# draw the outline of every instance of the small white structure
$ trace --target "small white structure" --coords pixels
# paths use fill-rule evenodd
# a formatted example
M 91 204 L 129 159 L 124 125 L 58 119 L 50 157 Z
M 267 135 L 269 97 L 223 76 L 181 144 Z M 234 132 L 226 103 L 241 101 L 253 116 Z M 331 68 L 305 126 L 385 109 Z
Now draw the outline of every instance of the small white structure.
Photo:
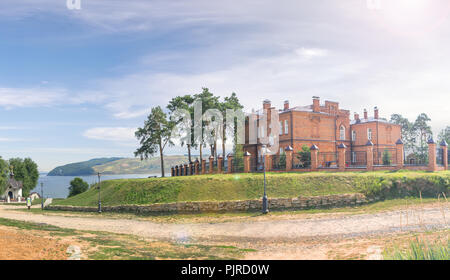
M 22 194 L 23 183 L 19 181 L 15 180 L 13 171 L 10 172 L 10 177 L 8 180 L 6 189 L 5 193 L 1 196 L 1 198 L 8 201 L 9 202 L 13 200 L 15 200 L 20 201 Z
M 32 192 L 30 195 L 30 197 L 32 201 L 36 199 L 39 199 L 40 197 L 39 193 L 35 192 Z

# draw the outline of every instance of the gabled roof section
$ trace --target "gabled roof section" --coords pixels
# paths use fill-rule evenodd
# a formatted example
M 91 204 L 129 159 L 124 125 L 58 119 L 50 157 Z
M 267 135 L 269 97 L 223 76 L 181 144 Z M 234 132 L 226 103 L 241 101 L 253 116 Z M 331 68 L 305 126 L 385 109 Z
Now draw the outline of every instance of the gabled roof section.
M 22 189 L 23 187 L 23 183 L 14 179 L 15 178 L 9 178 L 8 180 L 8 184 L 7 186 L 13 189 Z
M 393 125 L 397 125 L 396 124 L 391 122 L 384 118 L 379 118 L 377 119 L 373 117 L 369 117 L 368 119 L 364 119 L 364 118 L 357 120 L 352 120 L 350 121 L 350 125 L 359 124 L 367 123 L 372 122 L 377 122 L 389 124 Z

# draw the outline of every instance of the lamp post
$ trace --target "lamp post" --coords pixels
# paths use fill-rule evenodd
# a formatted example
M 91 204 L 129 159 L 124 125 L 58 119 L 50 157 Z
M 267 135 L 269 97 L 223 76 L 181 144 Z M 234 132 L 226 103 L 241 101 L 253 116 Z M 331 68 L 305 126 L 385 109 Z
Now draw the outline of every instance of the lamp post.
M 268 200 L 266 192 L 266 145 L 263 145 L 262 148 L 263 160 L 263 164 L 264 182 L 264 192 L 262 202 L 263 203 L 262 208 L 262 212 L 263 214 L 267 214 L 269 212 L 268 207 Z
M 44 210 L 44 195 L 43 188 L 43 184 L 41 181 L 41 209 Z
M 98 213 L 102 213 L 101 208 L 101 179 L 100 175 L 101 176 L 100 172 L 98 172 L 98 187 L 99 191 L 98 196 Z

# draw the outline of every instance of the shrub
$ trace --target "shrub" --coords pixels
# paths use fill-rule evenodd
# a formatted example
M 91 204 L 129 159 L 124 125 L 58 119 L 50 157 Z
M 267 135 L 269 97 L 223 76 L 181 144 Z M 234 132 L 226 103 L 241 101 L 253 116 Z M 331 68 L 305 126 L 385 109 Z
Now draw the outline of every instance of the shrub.
M 89 184 L 81 179 L 77 177 L 70 182 L 69 193 L 68 197 L 71 197 L 84 192 L 88 190 L 89 188 Z

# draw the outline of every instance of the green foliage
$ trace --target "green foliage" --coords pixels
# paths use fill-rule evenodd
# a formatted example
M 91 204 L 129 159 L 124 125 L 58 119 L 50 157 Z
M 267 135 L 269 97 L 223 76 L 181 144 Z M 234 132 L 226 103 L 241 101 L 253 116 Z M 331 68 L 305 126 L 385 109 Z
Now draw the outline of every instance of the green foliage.
M 305 168 L 310 167 L 311 165 L 311 154 L 310 147 L 303 145 L 301 150 L 297 152 L 297 155 L 296 155 L 300 162 L 300 165 Z
M 8 163 L 0 157 L 0 194 L 2 194 L 4 193 L 6 189 L 6 185 L 8 178 L 8 172 L 9 170 Z
M 279 162 L 280 168 L 286 168 L 286 155 L 284 152 L 280 155 L 280 159 Z
M 416 240 L 410 243 L 409 249 L 403 250 L 396 248 L 395 251 L 385 253 L 386 259 L 401 260 L 450 260 L 450 241 L 444 242 L 439 242 L 432 244 L 430 244 L 424 241 L 420 241 L 417 237 Z
M 55 168 L 46 175 L 49 176 L 83 176 L 96 174 L 94 167 L 112 162 L 122 159 L 118 157 L 114 157 L 112 158 L 102 158 L 92 159 L 88 161 L 81 162 L 68 164 L 63 166 L 60 166 Z
M 80 178 L 76 177 L 78 178 L 74 178 L 70 183 L 69 189 L 69 193 L 68 197 L 71 197 L 77 195 L 86 191 L 89 189 L 89 184 Z
M 301 196 L 311 196 L 350 193 L 362 193 L 369 197 L 376 197 L 382 199 L 418 196 L 436 198 L 438 194 L 443 192 L 449 197 L 450 171 L 445 171 L 432 173 L 422 172 L 364 172 L 358 173 L 354 172 L 336 173 L 322 172 L 300 173 L 267 173 L 267 194 L 273 198 L 289 198 Z M 163 178 L 110 180 L 102 182 L 102 202 L 106 205 L 144 204 L 178 202 L 183 201 L 216 201 L 260 199 L 263 191 L 263 175 L 258 173 L 248 173 L 246 174 L 224 174 Z M 54 203 L 66 205 L 95 206 L 98 200 L 98 191 L 92 188 L 82 194 Z
M 16 181 L 20 181 L 23 183 L 23 187 L 22 191 L 24 197 L 28 196 L 30 191 L 36 187 L 38 180 L 39 176 L 38 167 L 36 163 L 32 159 L 28 158 L 23 159 L 17 158 L 13 158 L 9 160 L 9 166 L 13 166 L 14 173 Z
M 235 171 L 238 172 L 243 172 L 244 170 L 244 158 L 243 145 L 239 144 L 234 147 L 234 149 L 233 166 L 235 167 Z
M 450 126 L 448 126 L 440 132 L 438 136 L 438 141 L 440 142 L 444 140 L 448 143 L 450 143 Z
M 383 165 L 390 165 L 391 163 L 391 155 L 387 149 L 385 149 L 382 156 Z
M 194 118 L 194 97 L 190 95 L 186 95 L 182 96 L 173 97 L 167 106 L 170 113 L 170 119 L 175 122 L 176 129 L 181 145 L 182 146 L 186 145 L 188 150 L 188 161 L 192 163 L 191 152 L 191 148 L 197 146 L 195 142 L 196 142 L 194 137 L 195 135 L 193 130 L 192 121 Z M 182 109 L 186 115 L 188 114 L 189 118 L 185 115 L 181 115 L 179 114 Z
M 141 160 L 147 159 L 155 154 L 159 151 L 161 163 L 161 176 L 165 177 L 164 158 L 163 152 L 166 146 L 170 146 L 174 145 L 171 138 L 172 129 L 174 128 L 175 122 L 169 119 L 160 106 L 152 108 L 151 112 L 144 124 L 143 128 L 138 128 L 135 134 L 140 143 L 140 147 L 134 152 L 135 156 L 140 156 Z
M 420 161 L 426 161 L 428 153 L 428 149 L 427 142 L 428 138 L 432 136 L 432 132 L 431 127 L 428 123 L 432 120 L 424 113 L 421 113 L 414 122 L 410 122 L 407 118 L 405 118 L 398 114 L 391 115 L 391 122 L 401 125 L 402 129 L 401 132 L 405 150 L 407 154 L 411 154 L 419 155 Z

